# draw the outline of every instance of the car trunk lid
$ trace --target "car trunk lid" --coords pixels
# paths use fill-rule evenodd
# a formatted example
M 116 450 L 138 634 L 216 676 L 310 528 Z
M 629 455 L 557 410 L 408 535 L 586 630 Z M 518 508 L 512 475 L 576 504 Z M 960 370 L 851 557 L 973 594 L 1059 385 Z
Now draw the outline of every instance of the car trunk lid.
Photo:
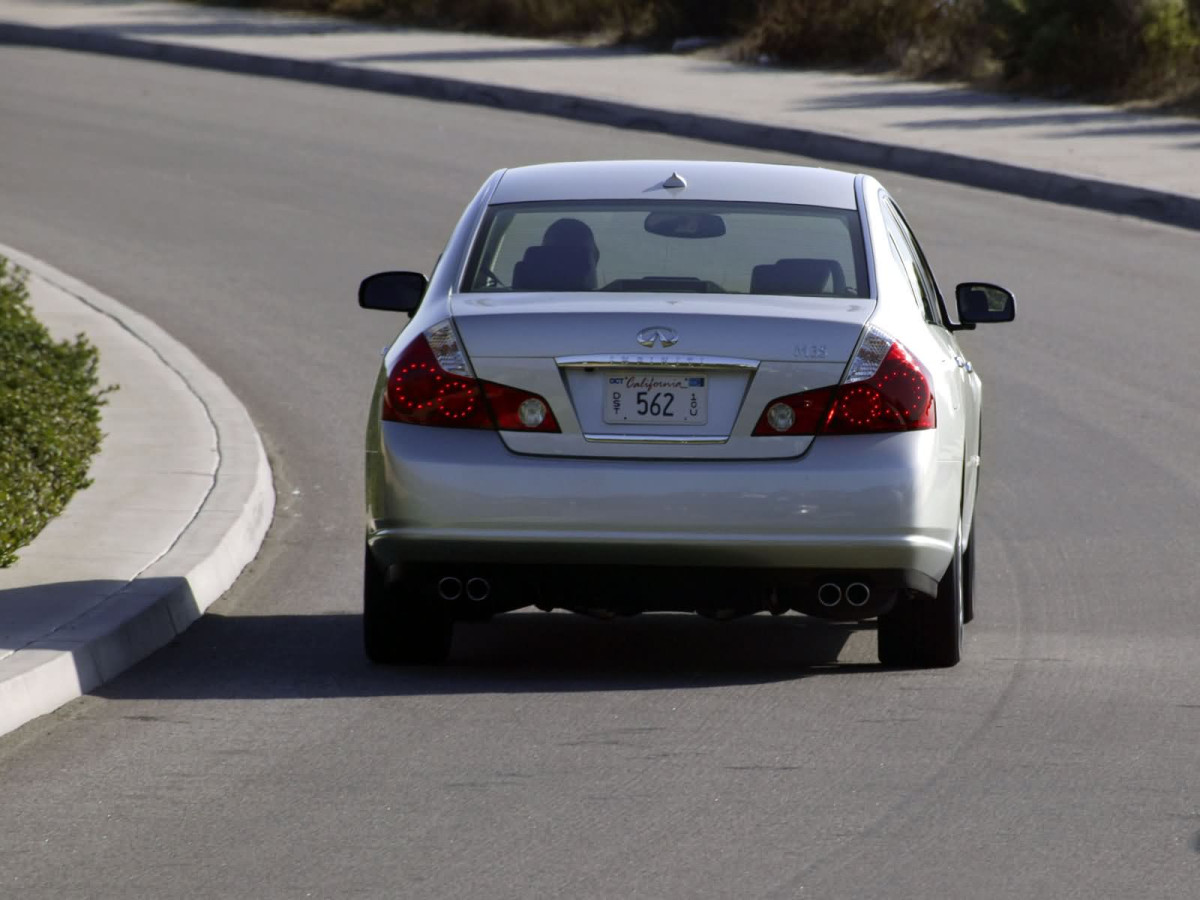
M 538 393 L 550 403 L 563 431 L 558 434 L 500 432 L 505 444 L 516 452 L 551 455 L 655 458 L 785 458 L 802 454 L 812 439 L 806 436 L 754 437 L 751 433 L 764 408 L 775 397 L 837 383 L 874 308 L 874 300 L 733 295 L 617 294 L 598 297 L 583 295 L 483 293 L 456 296 L 450 305 L 462 342 L 478 377 Z

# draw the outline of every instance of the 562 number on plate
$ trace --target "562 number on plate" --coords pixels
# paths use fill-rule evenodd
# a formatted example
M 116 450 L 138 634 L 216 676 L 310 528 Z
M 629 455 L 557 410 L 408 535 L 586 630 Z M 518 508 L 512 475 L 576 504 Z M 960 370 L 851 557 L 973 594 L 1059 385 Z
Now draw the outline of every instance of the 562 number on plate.
M 604 405 L 604 421 L 609 424 L 642 424 L 675 425 L 707 424 L 708 379 L 706 375 L 691 373 L 652 374 L 636 373 L 613 373 L 606 377 Z

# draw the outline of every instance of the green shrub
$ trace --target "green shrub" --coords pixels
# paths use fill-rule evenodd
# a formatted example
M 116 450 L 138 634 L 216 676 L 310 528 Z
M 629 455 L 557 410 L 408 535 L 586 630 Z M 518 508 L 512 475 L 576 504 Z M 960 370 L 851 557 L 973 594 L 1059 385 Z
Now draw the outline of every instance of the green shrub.
M 1190 0 L 989 0 L 989 16 L 996 25 L 994 48 L 1011 85 L 1056 93 L 1078 94 L 1115 99 L 1169 93 L 1200 71 L 1200 35 L 1195 24 L 1200 3 Z
M 75 491 L 88 486 L 87 469 L 101 439 L 99 420 L 104 391 L 97 388 L 98 353 L 83 335 L 56 343 L 30 310 L 24 272 L 0 257 L 0 504 L 0 568 L 16 562 L 15 551 L 31 541 L 52 517 L 60 512 Z

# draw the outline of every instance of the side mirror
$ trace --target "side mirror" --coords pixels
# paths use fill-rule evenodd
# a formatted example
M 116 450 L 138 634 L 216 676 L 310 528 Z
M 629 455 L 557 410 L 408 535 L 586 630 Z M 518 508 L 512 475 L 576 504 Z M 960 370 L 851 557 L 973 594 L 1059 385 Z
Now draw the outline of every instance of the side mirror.
M 428 284 L 426 277 L 422 274 L 414 272 L 392 271 L 374 274 L 361 281 L 358 294 L 359 305 L 363 308 L 403 312 L 411 317 L 420 305 Z
M 956 296 L 958 317 L 961 324 L 971 326 L 977 324 L 1014 321 L 1015 315 L 1015 296 L 1004 288 L 992 284 L 971 282 L 960 284 L 956 287 Z

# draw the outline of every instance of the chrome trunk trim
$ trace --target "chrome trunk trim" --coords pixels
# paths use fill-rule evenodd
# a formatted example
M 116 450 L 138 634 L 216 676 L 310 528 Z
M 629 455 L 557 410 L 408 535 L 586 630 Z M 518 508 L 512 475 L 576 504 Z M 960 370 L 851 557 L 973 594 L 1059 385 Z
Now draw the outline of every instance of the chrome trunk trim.
M 726 370 L 752 371 L 758 369 L 759 361 L 745 359 L 700 355 L 626 353 L 622 354 L 602 354 L 579 356 L 558 357 L 555 361 L 560 368 L 579 368 L 583 369 L 604 368 L 662 368 L 711 371 Z
M 598 434 L 592 433 L 584 433 L 584 439 L 591 442 L 610 443 L 670 444 L 686 444 L 690 445 L 707 444 L 723 444 L 728 442 L 728 436 L 717 435 L 678 437 L 663 435 Z

